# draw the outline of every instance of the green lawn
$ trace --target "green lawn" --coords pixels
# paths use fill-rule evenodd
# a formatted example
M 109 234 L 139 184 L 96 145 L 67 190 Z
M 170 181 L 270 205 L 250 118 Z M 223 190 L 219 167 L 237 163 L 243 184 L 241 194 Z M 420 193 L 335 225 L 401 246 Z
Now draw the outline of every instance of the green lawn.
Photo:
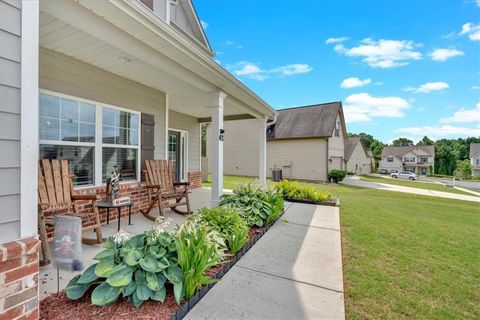
M 427 182 L 423 182 L 418 180 L 412 181 L 404 179 L 395 179 L 373 176 L 361 176 L 361 180 L 382 183 L 403 186 L 424 189 L 453 193 L 459 194 L 468 195 L 472 196 L 472 194 L 459 190 L 451 188 L 448 188 L 443 185 L 434 183 Z
M 311 184 L 320 190 L 327 190 L 341 198 L 341 221 L 342 227 L 346 310 L 348 319 L 460 319 L 480 319 L 480 207 L 477 203 L 377 190 L 335 185 Z M 225 177 L 225 188 L 234 188 L 238 182 L 248 182 L 254 179 L 243 177 Z

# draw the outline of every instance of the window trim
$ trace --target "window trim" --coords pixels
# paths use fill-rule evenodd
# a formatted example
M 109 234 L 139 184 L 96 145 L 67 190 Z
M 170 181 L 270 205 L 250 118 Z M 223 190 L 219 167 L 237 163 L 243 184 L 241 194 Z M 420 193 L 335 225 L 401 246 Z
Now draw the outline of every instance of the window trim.
M 137 178 L 133 180 L 122 181 L 121 184 L 127 184 L 141 181 L 141 112 L 131 109 L 116 106 L 109 104 L 61 93 L 44 89 L 39 89 L 39 94 L 45 94 L 91 104 L 95 106 L 95 142 L 80 142 L 68 141 L 46 140 L 39 140 L 38 145 L 46 144 L 68 146 L 94 147 L 94 183 L 90 185 L 75 186 L 75 189 L 85 189 L 93 187 L 99 187 L 104 186 L 102 173 L 103 159 L 103 147 L 112 148 L 137 149 L 137 168 L 136 172 Z M 103 123 L 103 119 L 102 112 L 104 107 L 110 108 L 138 115 L 138 141 L 137 145 L 105 144 L 103 142 L 103 131 L 102 127 Z

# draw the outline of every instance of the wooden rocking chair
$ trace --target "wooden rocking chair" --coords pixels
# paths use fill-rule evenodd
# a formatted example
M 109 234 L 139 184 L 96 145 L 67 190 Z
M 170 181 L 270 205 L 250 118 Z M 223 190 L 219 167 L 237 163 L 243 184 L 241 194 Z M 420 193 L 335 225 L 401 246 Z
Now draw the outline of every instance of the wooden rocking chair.
M 77 195 L 73 194 L 73 185 L 72 180 L 73 174 L 69 174 L 68 164 L 68 160 L 49 160 L 45 159 L 39 161 L 38 174 L 38 226 L 42 249 L 43 260 L 40 261 L 41 265 L 49 264 L 52 258 L 48 243 L 47 228 L 54 225 L 54 215 L 58 212 L 61 214 L 79 216 L 82 220 L 82 226 L 89 221 L 94 223 L 88 226 L 82 227 L 82 231 L 88 231 L 94 229 L 96 233 L 96 239 L 86 238 L 82 238 L 82 242 L 88 244 L 101 243 L 103 242 L 100 219 L 96 205 L 96 195 Z M 76 200 L 90 200 L 92 203 L 92 211 L 87 213 L 79 213 Z M 52 214 L 46 215 L 48 213 Z
M 163 215 L 163 208 L 170 208 L 175 212 L 181 214 L 191 214 L 188 192 L 189 182 L 174 182 L 173 165 L 172 161 L 166 160 L 145 160 L 145 164 L 146 170 L 143 171 L 145 177 L 146 185 L 148 192 L 149 207 L 145 210 L 141 210 L 145 217 L 153 221 L 157 218 L 149 214 L 150 212 L 155 205 L 158 204 L 159 212 L 162 217 Z M 186 211 L 180 210 L 176 207 L 186 205 Z M 169 202 L 173 200 L 176 202 Z

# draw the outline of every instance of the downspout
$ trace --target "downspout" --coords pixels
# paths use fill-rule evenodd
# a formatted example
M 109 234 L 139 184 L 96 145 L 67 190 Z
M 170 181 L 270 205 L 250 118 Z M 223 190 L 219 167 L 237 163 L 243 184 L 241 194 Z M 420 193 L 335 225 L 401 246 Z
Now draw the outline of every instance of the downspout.
M 328 182 L 329 165 L 329 142 L 328 144 L 329 140 L 327 136 L 326 138 L 326 181 Z

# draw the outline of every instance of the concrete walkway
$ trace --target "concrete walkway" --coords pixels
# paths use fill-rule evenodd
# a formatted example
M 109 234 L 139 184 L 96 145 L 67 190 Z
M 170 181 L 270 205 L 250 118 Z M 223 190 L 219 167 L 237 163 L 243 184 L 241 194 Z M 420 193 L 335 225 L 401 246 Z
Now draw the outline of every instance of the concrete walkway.
M 391 191 L 407 193 L 437 197 L 460 200 L 476 202 L 480 202 L 480 197 L 458 194 L 446 192 L 430 190 L 417 188 L 394 185 L 383 183 L 373 182 L 361 180 L 359 177 L 352 176 L 354 177 L 347 177 L 340 183 L 347 185 L 368 188 Z
M 284 215 L 224 277 L 187 315 L 185 319 L 338 319 L 345 319 L 339 208 L 300 204 L 288 204 L 288 209 Z

